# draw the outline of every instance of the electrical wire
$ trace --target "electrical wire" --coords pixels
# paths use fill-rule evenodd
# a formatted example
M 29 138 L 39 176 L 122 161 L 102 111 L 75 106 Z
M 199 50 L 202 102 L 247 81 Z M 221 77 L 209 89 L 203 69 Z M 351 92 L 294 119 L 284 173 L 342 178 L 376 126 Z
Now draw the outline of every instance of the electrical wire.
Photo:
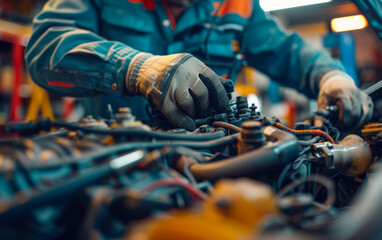
M 215 127 L 221 127 L 226 128 L 233 131 L 237 132 L 241 132 L 242 129 L 241 128 L 229 123 L 224 122 L 220 121 L 216 121 L 212 123 L 212 126 Z
M 183 154 L 182 154 L 180 158 L 179 157 L 179 161 L 182 161 L 183 165 L 183 171 L 186 176 L 190 181 L 193 185 L 197 185 L 197 182 L 195 178 L 192 174 L 190 170 L 189 171 L 189 166 L 187 162 L 187 156 Z
M 198 198 L 202 200 L 206 200 L 209 196 L 203 192 L 202 191 L 191 184 L 185 181 L 181 178 L 167 178 L 165 179 L 161 179 L 156 181 L 152 184 L 146 187 L 141 190 L 141 194 L 144 196 L 148 195 L 148 194 L 157 189 L 170 186 L 175 186 L 182 187 L 193 196 Z
M 325 125 L 321 126 L 312 126 L 312 129 L 317 130 L 321 130 L 327 133 L 329 132 L 329 130 L 327 126 Z
M 330 142 L 334 144 L 335 143 L 332 137 L 327 133 L 323 131 L 319 130 L 294 130 L 285 126 L 282 124 L 278 122 L 276 122 L 272 125 L 280 129 L 294 134 L 297 136 L 321 136 L 325 138 Z

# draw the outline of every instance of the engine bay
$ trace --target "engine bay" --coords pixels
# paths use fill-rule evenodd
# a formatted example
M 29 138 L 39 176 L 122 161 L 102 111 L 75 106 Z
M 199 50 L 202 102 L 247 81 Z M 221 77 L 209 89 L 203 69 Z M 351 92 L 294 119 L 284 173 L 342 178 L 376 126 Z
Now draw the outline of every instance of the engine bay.
M 290 129 L 278 119 L 262 115 L 254 105 L 249 106 L 245 98 L 239 96 L 231 102 L 230 108 L 226 113 L 212 114 L 208 118 L 195 120 L 198 127 L 194 132 L 169 127 L 159 121 L 148 124 L 137 121 L 127 107 L 116 113 L 110 112 L 109 120 L 89 116 L 75 123 L 58 122 L 42 119 L 36 122 L 4 124 L 0 129 L 0 235 L 8 239 L 361 239 L 378 239 L 382 234 L 379 228 L 382 218 L 378 213 L 382 207 L 380 203 L 382 174 L 380 167 L 382 136 L 382 122 L 378 120 L 367 125 L 359 132 L 345 133 L 336 128 L 331 113 L 337 110 L 332 108 L 316 113 L 324 118 L 322 127 L 313 126 L 312 121 L 298 122 Z

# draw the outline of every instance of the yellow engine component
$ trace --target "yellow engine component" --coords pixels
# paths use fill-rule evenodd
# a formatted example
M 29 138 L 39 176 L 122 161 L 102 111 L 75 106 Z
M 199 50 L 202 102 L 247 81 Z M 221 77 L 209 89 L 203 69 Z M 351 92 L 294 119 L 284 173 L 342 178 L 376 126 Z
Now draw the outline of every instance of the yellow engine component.
M 381 145 L 382 143 L 382 124 L 380 123 L 371 123 L 367 125 L 362 130 L 362 135 L 369 144 L 374 145 Z
M 267 216 L 278 213 L 277 207 L 274 193 L 270 187 L 262 183 L 246 179 L 241 179 L 237 180 L 221 180 L 216 185 L 216 189 L 211 196 L 200 208 L 184 211 L 177 211 L 168 215 L 157 217 L 140 224 L 134 228 L 126 239 L 157 240 L 170 240 L 174 239 L 191 240 L 202 240 L 217 239 L 221 240 L 246 239 L 254 239 L 256 236 L 256 229 L 260 221 Z

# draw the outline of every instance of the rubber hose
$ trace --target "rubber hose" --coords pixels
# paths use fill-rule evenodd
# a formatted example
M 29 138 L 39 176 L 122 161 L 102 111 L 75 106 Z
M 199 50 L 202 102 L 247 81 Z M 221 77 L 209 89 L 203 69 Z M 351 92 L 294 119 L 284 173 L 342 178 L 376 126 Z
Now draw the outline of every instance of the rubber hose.
M 174 140 L 199 141 L 206 141 L 220 138 L 225 137 L 227 133 L 223 129 L 219 129 L 215 132 L 211 133 L 197 134 L 172 134 L 160 132 L 143 130 L 144 129 L 104 129 L 85 127 L 75 125 L 67 123 L 50 122 L 51 127 L 63 127 L 72 130 L 78 130 L 90 133 L 105 135 L 122 136 L 146 137 L 150 137 L 159 139 Z
M 262 129 L 268 140 L 273 141 L 260 148 L 235 157 L 220 161 L 208 163 L 199 163 L 195 161 L 188 163 L 191 173 L 199 180 L 216 180 L 222 178 L 234 178 L 248 176 L 253 176 L 257 174 L 264 173 L 277 169 L 285 165 L 294 160 L 298 157 L 300 150 L 300 146 L 297 139 L 293 134 L 283 131 L 271 126 L 269 126 Z M 179 160 L 176 164 L 177 169 L 181 171 L 184 163 Z
M 55 163 L 37 164 L 25 164 L 24 167 L 29 170 L 47 170 L 60 167 L 71 164 L 83 163 L 97 159 L 106 158 L 113 155 L 132 150 L 137 149 L 156 149 L 161 148 L 165 146 L 175 147 L 179 146 L 186 147 L 194 149 L 209 149 L 236 142 L 239 135 L 239 133 L 231 135 L 222 138 L 208 141 L 158 141 L 154 143 L 146 142 L 138 142 L 118 144 L 96 151 L 90 152 L 78 157 L 63 158 L 60 162 Z

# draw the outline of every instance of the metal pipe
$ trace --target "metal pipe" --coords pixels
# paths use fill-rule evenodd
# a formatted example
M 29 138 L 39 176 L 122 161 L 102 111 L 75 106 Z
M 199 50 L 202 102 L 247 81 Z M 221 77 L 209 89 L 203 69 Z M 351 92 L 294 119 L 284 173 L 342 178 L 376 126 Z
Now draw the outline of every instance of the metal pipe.
M 349 176 L 356 176 L 366 172 L 370 165 L 372 161 L 372 151 L 368 144 L 360 137 L 356 135 L 347 135 L 339 144 L 319 143 L 313 145 L 314 150 L 320 153 L 325 159 L 325 163 L 329 170 L 344 170 L 343 174 Z

